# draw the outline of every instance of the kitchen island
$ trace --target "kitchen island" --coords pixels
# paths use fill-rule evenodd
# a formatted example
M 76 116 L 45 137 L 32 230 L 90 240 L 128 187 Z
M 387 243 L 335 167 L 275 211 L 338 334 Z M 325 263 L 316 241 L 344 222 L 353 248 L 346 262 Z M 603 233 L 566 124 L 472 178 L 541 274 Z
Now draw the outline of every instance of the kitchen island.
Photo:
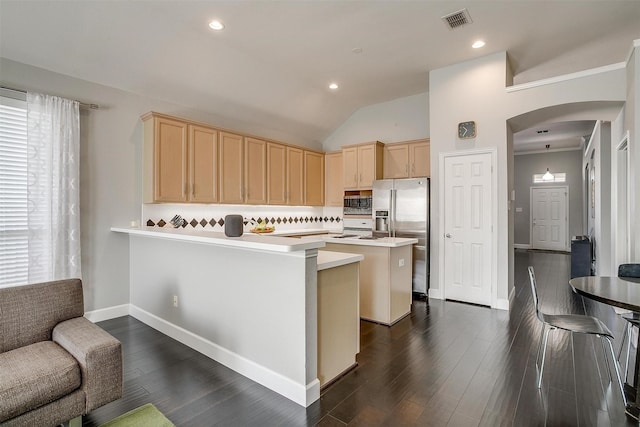
M 392 325 L 410 313 L 412 301 L 412 246 L 419 240 L 411 238 L 393 238 L 389 237 L 374 239 L 351 237 L 342 238 L 334 236 L 324 236 L 320 238 L 327 244 L 324 250 L 363 255 L 365 259 L 361 262 L 360 271 L 360 315 L 362 319 L 388 325 Z M 312 237 L 301 239 L 304 241 Z
M 325 246 L 325 242 L 316 238 L 300 239 L 252 234 L 230 239 L 222 233 L 207 231 L 149 227 L 139 228 L 115 228 L 111 231 L 128 234 L 130 257 L 130 314 L 141 321 L 303 406 L 308 406 L 319 398 L 321 382 L 318 378 L 320 337 L 318 332 L 319 304 L 318 269 L 331 269 L 358 262 L 362 257 L 345 254 L 339 257 L 318 258 L 318 249 Z M 327 382 L 333 379 L 334 371 L 322 375 Z M 343 362 L 335 366 L 350 367 Z

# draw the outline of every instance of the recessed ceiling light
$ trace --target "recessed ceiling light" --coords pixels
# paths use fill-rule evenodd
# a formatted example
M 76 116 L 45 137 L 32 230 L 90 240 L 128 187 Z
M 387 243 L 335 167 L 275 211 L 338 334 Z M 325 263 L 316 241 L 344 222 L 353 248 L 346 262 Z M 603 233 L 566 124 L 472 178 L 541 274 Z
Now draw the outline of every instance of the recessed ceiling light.
M 329 88 L 333 90 L 335 90 L 339 88 L 339 87 L 337 83 L 331 83 L 330 85 L 329 83 Z
M 211 29 L 218 31 L 223 30 L 225 27 L 223 23 L 217 20 L 213 20 L 208 24 Z
M 482 47 L 485 46 L 485 42 L 481 40 L 477 40 L 472 44 L 472 48 L 473 48 L 477 49 Z

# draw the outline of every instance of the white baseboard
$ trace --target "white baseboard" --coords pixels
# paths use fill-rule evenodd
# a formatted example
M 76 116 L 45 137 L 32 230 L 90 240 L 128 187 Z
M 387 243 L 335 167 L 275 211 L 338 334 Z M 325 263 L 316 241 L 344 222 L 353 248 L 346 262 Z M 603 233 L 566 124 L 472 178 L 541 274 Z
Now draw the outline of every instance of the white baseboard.
M 124 316 L 129 315 L 129 304 L 123 304 L 121 305 L 85 312 L 84 317 L 94 323 L 115 318 Z
M 441 290 L 439 289 L 435 289 L 431 288 L 428 290 L 429 294 L 429 298 L 440 299 L 440 300 L 444 299 L 444 296 Z
M 520 244 L 514 243 L 514 249 L 523 249 L 527 250 L 531 248 L 530 244 Z
M 512 287 L 508 299 L 497 299 L 496 304 L 495 309 L 499 309 L 509 311 L 512 303 L 515 296 L 515 287 Z
M 297 383 L 290 379 L 250 360 L 200 336 L 167 321 L 134 305 L 130 305 L 130 315 L 155 329 L 209 357 L 250 379 L 278 393 L 302 406 L 307 407 L 320 398 L 320 384 L 317 378 L 305 385 Z

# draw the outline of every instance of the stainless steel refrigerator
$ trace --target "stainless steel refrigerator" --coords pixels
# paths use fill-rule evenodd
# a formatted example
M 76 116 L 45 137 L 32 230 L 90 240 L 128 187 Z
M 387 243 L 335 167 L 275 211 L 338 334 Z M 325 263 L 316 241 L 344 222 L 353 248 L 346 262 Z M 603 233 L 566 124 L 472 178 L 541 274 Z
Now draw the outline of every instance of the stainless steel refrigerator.
M 418 239 L 418 243 L 413 246 L 413 292 L 426 295 L 429 287 L 429 211 L 430 183 L 429 178 L 376 180 L 373 184 L 372 217 L 373 218 L 373 237 L 405 237 Z

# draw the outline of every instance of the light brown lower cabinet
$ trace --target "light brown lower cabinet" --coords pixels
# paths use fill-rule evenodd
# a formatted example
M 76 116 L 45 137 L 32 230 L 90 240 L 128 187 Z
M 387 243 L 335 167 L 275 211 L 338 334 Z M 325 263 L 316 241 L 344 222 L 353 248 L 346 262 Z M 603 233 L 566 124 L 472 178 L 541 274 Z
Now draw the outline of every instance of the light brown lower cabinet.
M 318 378 L 322 387 L 356 364 L 356 355 L 359 351 L 360 345 L 359 337 L 360 333 L 358 309 L 358 294 L 359 262 L 318 271 L 317 277 L 318 331 Z
M 342 252 L 365 255 L 360 267 L 360 318 L 387 325 L 391 325 L 410 313 L 412 300 L 412 245 L 396 247 L 388 247 L 328 243 L 323 250 Z

